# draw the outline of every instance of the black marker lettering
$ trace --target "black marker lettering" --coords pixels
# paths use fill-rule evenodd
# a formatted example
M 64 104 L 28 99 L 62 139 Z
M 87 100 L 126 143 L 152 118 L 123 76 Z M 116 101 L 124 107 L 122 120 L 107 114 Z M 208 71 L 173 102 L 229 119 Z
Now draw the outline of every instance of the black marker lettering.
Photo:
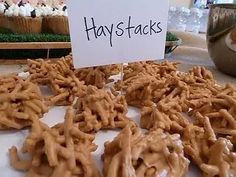
M 161 33 L 162 32 L 162 28 L 160 27 L 161 23 L 162 22 L 158 22 L 157 24 L 157 28 L 160 30 L 156 32 L 158 33 Z
M 104 30 L 104 27 L 102 26 L 100 26 L 97 31 L 97 36 L 101 36 L 103 34 L 105 37 L 106 35 L 106 34 Z
M 136 35 L 137 34 L 140 33 L 138 34 L 142 35 L 142 25 L 141 24 L 137 26 L 134 31 Z
M 109 33 L 110 35 L 110 44 L 111 48 L 113 44 L 112 43 L 112 36 L 114 24 L 112 24 L 111 27 L 110 31 L 109 29 L 106 25 L 105 27 Z
M 150 35 L 152 35 L 152 32 L 156 33 L 155 28 L 154 30 L 154 26 L 156 25 L 156 22 L 153 23 L 151 19 L 150 21 Z
M 146 33 L 145 31 L 148 27 L 148 25 L 145 25 L 143 29 L 143 34 L 146 35 L 148 34 L 148 30 Z
M 120 26 L 124 24 L 124 22 L 121 22 L 117 24 L 116 29 L 117 27 L 116 34 L 118 36 L 122 36 L 124 33 L 124 31 Z M 121 31 L 121 34 L 118 34 L 118 30 Z
M 138 24 L 132 24 L 132 16 L 128 16 L 127 21 L 119 21 L 118 23 L 112 24 L 114 23 L 108 24 L 97 24 L 95 23 L 95 19 L 92 17 L 90 18 L 91 20 L 89 24 L 87 17 L 84 17 L 85 30 L 86 32 L 88 42 L 89 41 L 95 38 L 96 39 L 102 36 L 109 38 L 110 47 L 113 47 L 113 38 L 122 36 L 123 37 L 132 38 L 132 35 L 138 35 L 136 36 L 147 35 L 152 35 L 157 34 L 162 32 L 163 30 L 161 26 L 161 22 L 151 20 L 146 22 L 148 23 Z
M 94 32 L 95 39 L 96 37 L 97 39 L 96 28 L 95 23 L 93 18 L 91 18 L 92 22 L 92 25 L 94 25 L 90 28 L 88 28 L 87 21 L 86 17 L 84 17 L 85 26 L 86 30 L 85 29 L 86 32 L 88 41 L 90 41 L 89 32 L 91 30 L 95 31 Z
M 128 27 L 126 29 L 128 30 L 128 34 L 129 38 L 131 38 L 131 34 L 130 29 L 135 28 L 135 26 L 131 26 L 131 16 L 129 16 L 128 25 Z

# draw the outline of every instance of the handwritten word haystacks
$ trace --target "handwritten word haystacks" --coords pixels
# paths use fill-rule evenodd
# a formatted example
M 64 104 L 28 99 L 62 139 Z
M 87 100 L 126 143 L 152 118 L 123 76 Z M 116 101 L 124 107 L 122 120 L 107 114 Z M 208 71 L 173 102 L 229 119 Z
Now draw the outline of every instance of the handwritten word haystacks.
M 98 170 L 92 158 L 91 153 L 96 150 L 97 146 L 92 143 L 95 137 L 91 134 L 87 134 L 79 130 L 78 126 L 72 123 L 75 115 L 73 109 L 69 108 L 66 114 L 64 123 L 56 125 L 51 128 L 37 120 L 34 121 L 31 132 L 26 139 L 22 148 L 22 152 L 29 154 L 31 159 L 27 160 L 20 159 L 18 153 L 17 148 L 13 146 L 9 151 L 11 164 L 14 168 L 18 170 L 27 171 L 26 177 L 56 177 L 60 176 L 65 177 L 75 176 L 88 177 L 100 177 Z
M 232 84 L 219 85 L 210 71 L 203 67 L 197 66 L 186 72 L 177 71 L 179 63 L 166 61 L 160 63 L 151 61 L 131 63 L 127 65 L 116 65 L 77 69 L 73 68 L 72 56 L 70 55 L 58 61 L 28 60 L 29 79 L 24 80 L 14 75 L 0 77 L 4 84 L 0 85 L 0 129 L 13 128 L 19 129 L 32 124 L 32 128 L 22 147 L 22 152 L 28 154 L 28 159 L 20 158 L 17 150 L 14 146 L 9 150 L 10 154 L 11 164 L 15 169 L 26 171 L 26 176 L 39 177 L 54 177 L 58 176 L 69 177 L 79 176 L 84 177 L 97 177 L 101 175 L 95 164 L 91 154 L 98 147 L 93 142 L 97 132 L 104 130 L 122 129 L 118 136 L 106 142 L 104 152 L 102 156 L 103 166 L 103 176 L 108 177 L 147 177 L 162 176 L 169 177 L 178 176 L 183 177 L 187 175 L 189 163 L 194 163 L 201 171 L 203 177 L 223 177 L 236 176 L 236 155 L 235 151 L 236 141 L 236 89 Z M 70 105 L 65 116 L 65 121 L 50 128 L 39 120 L 47 110 L 46 101 L 49 106 L 64 105 Z M 135 124 L 132 118 L 127 116 L 129 106 L 133 106 L 140 110 L 140 125 Z M 48 96 L 40 94 L 39 86 L 44 85 L 52 90 L 52 95 Z M 111 83 L 111 78 L 122 70 L 124 71 L 123 79 Z M 141 132 L 140 128 L 146 129 Z
M 0 76 L 0 130 L 15 129 L 21 129 L 28 126 L 32 125 L 32 119 L 38 119 L 43 117 L 43 114 L 47 112 L 48 110 L 47 106 L 44 101 L 42 95 L 38 86 L 32 83 L 28 80 L 24 80 L 16 75 L 13 74 L 11 75 Z

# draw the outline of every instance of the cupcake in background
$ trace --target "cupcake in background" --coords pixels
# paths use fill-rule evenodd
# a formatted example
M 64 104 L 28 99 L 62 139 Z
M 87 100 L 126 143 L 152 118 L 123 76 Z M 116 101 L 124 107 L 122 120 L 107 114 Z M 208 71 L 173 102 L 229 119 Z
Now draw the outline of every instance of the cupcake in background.
M 20 2 L 16 4 L 15 3 L 11 4 L 9 8 L 5 10 L 5 14 L 4 12 L 5 16 L 8 16 L 6 17 L 14 16 L 18 16 L 19 14 L 21 2 Z
M 8 22 L 8 27 L 13 33 L 24 34 L 28 33 L 32 34 L 36 34 L 41 33 L 42 29 L 42 19 L 40 11 L 39 11 L 30 3 L 34 4 L 36 2 L 34 1 L 29 1 L 21 0 L 19 1 L 15 0 L 13 4 L 5 11 L 5 15 L 7 16 Z
M 53 9 L 51 5 L 50 4 L 46 4 L 48 3 L 44 0 L 39 0 L 37 5 L 36 8 L 39 12 L 40 11 L 43 18 L 42 23 L 42 31 L 48 33 L 52 33 L 52 31 L 50 29 L 48 23 L 47 25 L 47 20 L 45 20 L 45 18 L 52 15 L 53 11 Z
M 49 5 L 51 8 L 53 6 L 54 2 L 54 0 L 40 0 L 38 1 L 43 1 L 45 5 L 46 4 Z
M 36 7 L 37 11 L 39 11 L 43 17 L 49 16 L 52 15 L 53 11 L 53 9 L 51 5 L 46 4 L 46 1 L 44 0 L 39 0 Z
M 3 28 L 7 28 L 7 20 L 4 14 L 5 12 L 10 6 L 8 3 L 3 0 L 0 0 L 0 27 Z
M 22 0 L 25 4 L 29 3 L 31 6 L 36 7 L 38 3 L 39 0 Z
M 8 3 L 3 0 L 0 0 L 0 15 L 4 15 L 5 12 L 10 6 Z
M 3 0 L 4 2 L 10 6 L 16 1 L 14 0 Z
M 53 1 L 52 14 L 50 15 L 48 15 L 43 18 L 43 31 L 46 32 L 52 32 L 56 34 L 69 35 L 69 29 L 68 16 L 66 2 L 65 0 L 55 0 Z

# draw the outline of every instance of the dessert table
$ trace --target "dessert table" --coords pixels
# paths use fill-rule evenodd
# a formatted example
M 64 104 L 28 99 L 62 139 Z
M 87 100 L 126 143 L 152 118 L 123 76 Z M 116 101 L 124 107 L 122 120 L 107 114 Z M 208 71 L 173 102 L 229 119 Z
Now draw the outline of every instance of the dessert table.
M 179 47 L 174 51 L 172 55 L 165 59 L 169 61 L 177 61 L 182 63 L 178 66 L 180 71 L 187 71 L 194 66 L 199 65 L 204 66 L 210 70 L 211 70 L 215 78 L 219 84 L 223 84 L 227 83 L 236 84 L 236 78 L 226 75 L 217 70 L 213 63 L 209 57 L 207 49 L 205 48 L 206 44 L 202 37 L 198 36 L 201 38 L 203 47 L 198 47 L 199 43 L 195 46 L 193 42 L 191 45 L 186 45 L 186 43 Z M 1 159 L 0 166 L 1 177 L 5 177 L 9 176 L 19 177 L 23 176 L 23 173 L 20 173 L 14 170 L 9 167 L 9 160 L 7 154 L 8 148 L 15 144 L 21 145 L 28 131 L 24 130 L 19 132 L 0 132 L 0 134 L 5 136 L 0 137 L 0 142 L 4 144 L 1 149 L 0 158 Z M 15 73 L 20 73 L 24 71 L 26 67 L 25 61 L 8 61 L 0 60 L 0 74 L 5 74 L 14 72 Z M 105 132 L 97 133 L 95 143 L 99 145 L 98 150 L 93 154 L 97 164 L 101 168 L 101 162 L 100 155 L 103 151 L 103 144 L 107 139 L 111 139 L 117 135 L 117 131 L 111 131 L 104 133 Z M 59 121 L 63 121 L 63 116 L 61 116 L 65 111 L 62 107 L 58 107 L 53 109 L 47 114 L 43 120 L 50 125 L 52 125 Z M 130 116 L 138 123 L 140 115 L 136 108 L 130 108 L 128 117 Z M 201 176 L 199 172 L 194 166 L 190 166 L 189 172 L 187 176 L 190 177 L 194 177 Z M 54 117 L 56 119 L 50 119 L 50 117 Z M 196 36 L 192 37 L 196 39 Z M 57 118 L 60 117 L 60 120 Z

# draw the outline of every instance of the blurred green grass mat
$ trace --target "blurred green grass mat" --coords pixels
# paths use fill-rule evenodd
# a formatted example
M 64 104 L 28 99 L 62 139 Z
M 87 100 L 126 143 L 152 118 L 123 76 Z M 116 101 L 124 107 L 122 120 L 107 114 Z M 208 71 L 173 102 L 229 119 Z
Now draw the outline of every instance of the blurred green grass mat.
M 166 39 L 166 41 L 177 41 L 178 39 L 178 37 L 170 32 L 167 32 Z
M 6 29 L 0 28 L 0 42 L 70 42 L 70 36 L 66 35 L 46 34 L 14 34 L 10 31 Z M 47 50 L 43 49 L 10 49 L 8 50 L 4 49 L 0 49 L 0 59 L 24 59 L 29 58 L 33 59 L 38 58 L 47 58 Z M 59 58 L 61 57 L 69 54 L 71 50 L 69 49 L 51 49 L 50 52 L 49 58 Z
M 70 36 L 66 35 L 48 34 L 14 34 L 10 31 L 6 29 L 0 28 L 0 42 L 70 42 Z M 47 58 L 47 50 L 41 49 L 12 49 L 7 50 L 5 49 L 0 49 L 0 59 L 24 59 L 29 58 L 33 59 L 38 58 Z M 63 56 L 67 55 L 70 53 L 71 49 L 51 49 L 50 52 L 49 58 L 59 58 Z M 169 32 L 167 32 L 166 39 L 168 41 L 174 41 L 179 39 L 176 36 Z
M 0 42 L 70 42 L 70 36 L 66 35 L 48 34 L 14 34 L 10 31 L 6 29 L 0 28 Z M 178 40 L 177 36 L 169 32 L 167 32 L 166 39 L 166 41 L 174 41 Z
M 45 33 L 39 34 L 15 34 L 8 30 L 3 28 L 0 28 L 0 42 L 70 42 L 70 37 L 69 35 L 65 35 L 49 34 Z

